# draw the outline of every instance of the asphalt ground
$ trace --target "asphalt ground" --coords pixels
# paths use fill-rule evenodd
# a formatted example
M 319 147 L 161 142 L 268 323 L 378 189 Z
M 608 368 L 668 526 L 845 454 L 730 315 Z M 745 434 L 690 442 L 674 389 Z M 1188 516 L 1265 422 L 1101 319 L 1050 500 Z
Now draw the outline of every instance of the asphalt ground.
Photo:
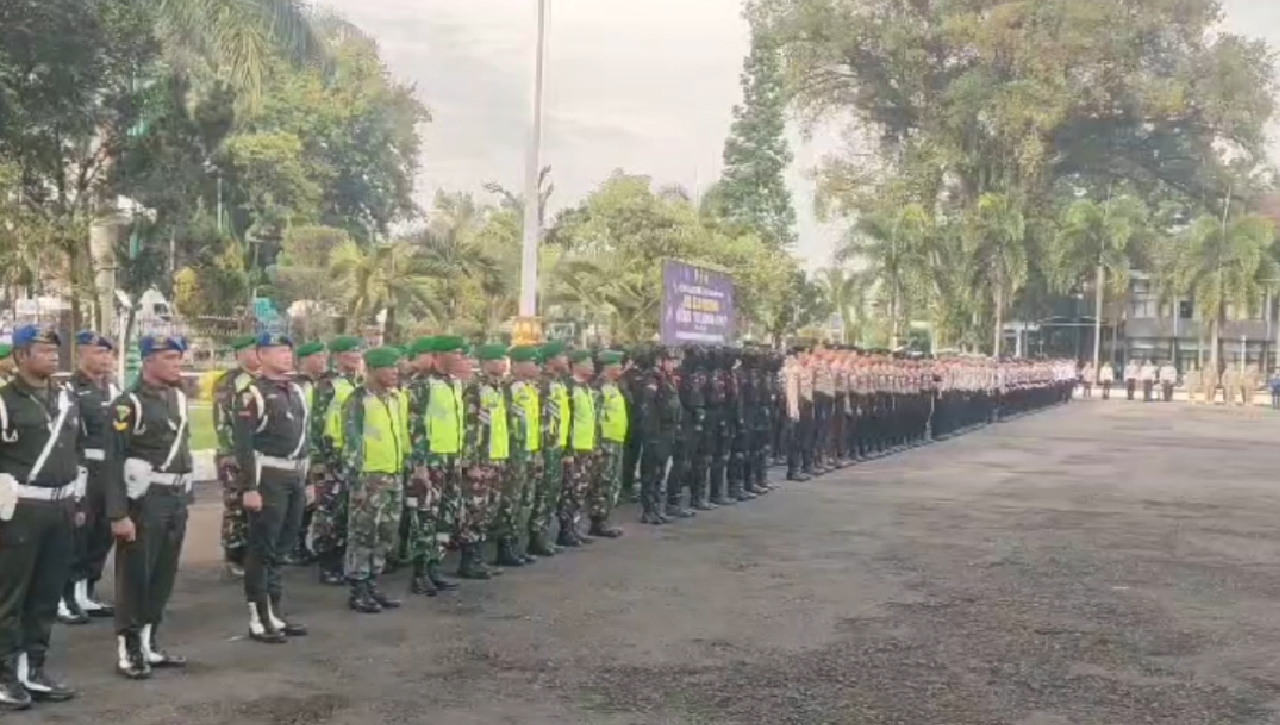
M 58 629 L 50 666 L 80 687 L 80 699 L 11 717 L 16 722 L 195 725 L 225 723 L 282 725 L 380 723 L 571 725 L 712 724 L 1017 725 L 1228 725 L 1280 722 L 1280 571 L 1279 416 L 1263 411 L 1094 400 L 1075 403 L 777 490 L 760 500 L 657 529 L 626 522 L 627 537 L 564 554 L 445 597 L 413 600 L 397 612 L 364 617 L 346 611 L 344 591 L 315 585 L 306 570 L 290 571 L 292 610 L 313 633 L 277 647 L 245 641 L 246 616 L 237 585 L 219 580 L 216 501 L 195 507 L 182 575 L 162 641 L 195 661 L 186 671 L 161 671 L 147 683 L 127 683 L 113 674 L 114 643 L 107 623 Z M 404 592 L 402 573 L 387 588 Z

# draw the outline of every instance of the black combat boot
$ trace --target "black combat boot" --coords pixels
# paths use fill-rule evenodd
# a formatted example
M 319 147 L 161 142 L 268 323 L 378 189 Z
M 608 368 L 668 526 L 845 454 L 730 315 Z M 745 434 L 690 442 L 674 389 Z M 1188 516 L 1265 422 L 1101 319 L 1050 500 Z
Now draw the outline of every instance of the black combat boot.
M 270 596 L 268 611 L 273 627 L 287 637 L 295 637 L 306 636 L 308 632 L 307 628 L 301 623 L 284 617 L 280 594 Z
M 186 657 L 165 650 L 159 647 L 156 633 L 157 625 L 144 625 L 139 641 L 147 664 L 154 668 L 181 668 L 186 666 L 188 662 Z
M 481 565 L 479 546 L 475 544 L 464 544 L 461 548 L 457 576 L 462 579 L 471 580 L 487 580 L 491 578 L 490 572 Z
M 535 530 L 530 532 L 530 542 L 528 548 L 529 553 L 539 556 L 555 556 L 558 552 L 556 549 L 547 539 L 546 533 L 540 530 Z
M 91 618 L 110 618 L 114 616 L 114 610 L 113 606 L 100 600 L 96 596 L 96 581 L 83 580 L 77 583 L 77 601 L 84 612 Z
M 383 611 L 382 607 L 371 595 L 368 581 L 357 580 L 350 583 L 350 594 L 348 604 L 349 608 L 357 612 L 367 614 L 377 614 Z
M 513 537 L 501 537 L 498 542 L 494 564 L 500 567 L 522 567 L 526 565 L 525 560 L 516 553 L 516 543 Z
M 321 584 L 332 586 L 338 586 L 346 584 L 341 557 L 329 553 L 319 557 L 318 579 Z
M 458 588 L 458 584 L 445 578 L 439 569 L 439 562 L 432 561 L 427 563 L 426 568 L 426 576 L 430 583 L 434 585 L 436 589 L 442 592 L 454 591 Z
M 439 590 L 427 575 L 425 562 L 418 561 L 413 563 L 413 571 L 410 583 L 410 591 L 412 594 L 423 595 L 430 597 L 438 596 Z
M 29 709 L 33 702 L 30 694 L 23 685 L 18 675 L 18 655 L 12 655 L 0 659 L 0 710 L 7 711 L 19 711 Z
M 562 519 L 560 523 L 559 531 L 557 536 L 556 545 L 563 548 L 578 548 L 582 546 L 582 542 L 576 534 L 576 524 L 570 519 Z
M 403 603 L 399 600 L 391 597 L 378 587 L 377 577 L 373 577 L 367 583 L 367 590 L 370 598 L 374 601 L 384 610 L 398 609 Z
M 250 613 L 249 634 L 251 640 L 263 643 L 283 643 L 287 641 L 286 635 L 275 627 L 268 604 L 264 601 L 256 603 L 251 602 L 247 605 Z
M 25 665 L 20 659 L 19 666 L 19 673 L 23 685 L 34 701 L 41 702 L 64 702 L 73 699 L 76 695 L 75 690 L 49 675 L 45 670 L 45 653 L 24 653 Z
M 589 535 L 605 538 L 617 539 L 623 536 L 623 531 L 618 528 L 609 526 L 606 517 L 592 517 Z
M 69 580 L 63 588 L 63 595 L 57 606 L 57 620 L 61 623 L 67 625 L 79 625 L 86 624 L 90 621 L 89 617 L 81 608 L 76 598 L 76 583 Z
M 136 680 L 150 679 L 152 672 L 151 666 L 141 644 L 141 637 L 134 632 L 117 636 L 117 673 L 127 679 Z
M 530 552 L 527 544 L 521 542 L 520 538 L 513 538 L 514 553 L 527 565 L 532 565 L 538 561 L 538 557 Z

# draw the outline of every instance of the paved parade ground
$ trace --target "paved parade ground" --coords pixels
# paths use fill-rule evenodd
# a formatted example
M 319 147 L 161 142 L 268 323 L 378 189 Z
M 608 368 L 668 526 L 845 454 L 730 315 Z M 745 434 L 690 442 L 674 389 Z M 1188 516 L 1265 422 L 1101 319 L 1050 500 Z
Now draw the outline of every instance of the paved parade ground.
M 314 586 L 302 571 L 292 571 L 294 610 L 313 635 L 275 647 L 243 641 L 246 617 L 237 585 L 218 581 L 215 501 L 206 494 L 193 519 L 188 558 L 162 642 L 199 662 L 184 672 L 160 671 L 147 683 L 127 683 L 112 673 L 114 649 L 106 623 L 59 630 L 51 665 L 81 689 L 81 700 L 13 717 L 14 722 L 176 723 L 522 725 L 690 723 L 916 725 L 1096 725 L 1273 723 L 1280 717 L 1280 417 L 1267 411 L 1120 402 L 1083 401 L 808 482 L 787 485 L 761 500 L 658 529 L 627 523 L 627 537 L 556 557 L 448 597 L 414 600 L 399 612 L 364 617 L 346 611 L 344 590 Z M 403 574 L 387 588 L 403 592 Z

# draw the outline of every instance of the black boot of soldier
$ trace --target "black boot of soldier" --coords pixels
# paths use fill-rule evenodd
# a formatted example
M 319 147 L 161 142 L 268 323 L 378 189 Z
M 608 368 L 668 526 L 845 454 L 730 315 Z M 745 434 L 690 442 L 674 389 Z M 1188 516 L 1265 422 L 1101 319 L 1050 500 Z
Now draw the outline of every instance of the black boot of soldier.
M 491 573 L 482 566 L 480 545 L 474 544 L 464 544 L 461 549 L 459 567 L 456 575 L 461 579 L 474 580 L 487 580 L 491 578 Z
M 287 641 L 286 635 L 275 626 L 269 606 L 266 602 L 248 603 L 250 614 L 249 636 L 251 640 L 263 643 L 283 643 Z
M 623 531 L 618 528 L 609 526 L 606 518 L 602 517 L 593 517 L 590 526 L 589 533 L 591 536 L 614 539 L 619 538 L 623 535 Z
M 576 534 L 576 524 L 570 519 L 561 519 L 556 544 L 558 547 L 567 548 L 578 548 L 582 546 L 580 539 Z
M 346 583 L 342 568 L 341 557 L 330 553 L 319 558 L 318 579 L 321 584 L 332 586 L 339 586 Z
M 426 567 L 425 562 L 415 562 L 413 565 L 413 571 L 410 583 L 410 592 L 413 594 L 423 595 L 431 597 L 437 596 L 439 592 L 438 588 L 434 584 L 426 575 Z
M 555 556 L 558 552 L 547 539 L 547 535 L 542 530 L 537 530 L 530 533 L 530 541 L 528 549 L 529 553 L 538 556 Z
M 527 563 L 516 552 L 516 543 L 513 537 L 503 537 L 498 542 L 495 560 L 495 565 L 502 567 L 523 567 Z
M 116 669 L 119 674 L 127 679 L 136 680 L 148 679 L 153 673 L 148 659 L 141 646 L 141 639 L 139 635 L 131 633 L 117 636 L 118 659 Z
M 442 592 L 448 592 L 456 590 L 460 586 L 456 583 L 445 578 L 440 571 L 439 563 L 433 561 L 426 564 L 426 576 L 430 583 L 434 585 L 436 589 Z
M 367 584 L 369 596 L 372 599 L 384 610 L 396 609 L 400 607 L 402 603 L 400 600 L 391 597 L 381 590 L 375 577 L 370 579 Z
M 76 695 L 75 690 L 47 674 L 45 670 L 45 653 L 29 653 L 21 656 L 25 658 L 25 669 L 20 658 L 19 673 L 22 677 L 22 684 L 28 692 L 33 700 L 39 702 L 64 702 L 73 699 Z
M 742 489 L 741 481 L 731 478 L 728 482 L 728 492 L 725 496 L 722 492 L 713 492 L 711 502 L 719 506 L 734 505 L 740 500 L 740 496 Z
M 63 595 L 57 606 L 57 620 L 61 623 L 67 625 L 79 625 L 88 623 L 91 619 L 81 608 L 75 594 L 76 586 L 74 581 L 68 581 L 63 589 Z
M 368 581 L 351 581 L 350 586 L 350 593 L 348 603 L 349 608 L 357 612 L 367 614 L 377 614 L 383 611 L 381 605 L 371 597 Z

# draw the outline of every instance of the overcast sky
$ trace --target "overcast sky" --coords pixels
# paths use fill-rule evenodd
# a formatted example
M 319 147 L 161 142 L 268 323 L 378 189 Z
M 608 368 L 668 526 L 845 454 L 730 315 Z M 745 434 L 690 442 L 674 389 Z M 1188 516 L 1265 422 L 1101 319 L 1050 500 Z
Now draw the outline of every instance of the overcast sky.
M 747 28 L 740 16 L 741 0 L 548 0 L 546 115 L 543 160 L 553 166 L 557 206 L 573 203 L 617 167 L 652 176 L 657 184 L 678 183 L 692 190 L 703 189 L 717 177 L 732 105 L 739 101 L 738 78 L 747 44 Z M 420 195 L 424 204 L 437 188 L 478 190 L 490 180 L 518 188 L 522 175 L 530 111 L 536 0 L 321 0 L 376 38 L 393 73 L 414 83 L 435 117 L 426 129 Z M 827 264 L 835 230 L 818 228 L 812 216 L 812 193 L 804 175 L 831 146 L 829 138 L 794 147 L 797 160 L 790 179 L 796 194 L 801 238 L 796 251 L 810 267 Z M 1261 35 L 1280 47 L 1280 0 L 1225 0 L 1231 29 Z

